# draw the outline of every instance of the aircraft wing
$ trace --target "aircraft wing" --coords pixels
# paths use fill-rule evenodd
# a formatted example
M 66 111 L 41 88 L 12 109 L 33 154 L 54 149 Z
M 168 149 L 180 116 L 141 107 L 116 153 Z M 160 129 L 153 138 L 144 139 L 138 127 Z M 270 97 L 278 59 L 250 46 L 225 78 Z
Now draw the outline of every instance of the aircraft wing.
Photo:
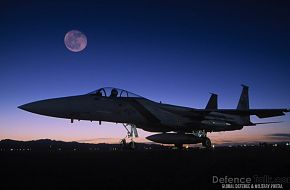
M 283 112 L 289 112 L 290 110 L 290 109 L 252 109 L 246 110 L 228 109 L 219 109 L 215 110 L 198 110 L 198 112 L 206 112 L 204 113 L 214 112 L 228 114 L 244 116 L 255 115 L 260 118 L 267 118 L 269 117 L 282 116 L 286 114 Z

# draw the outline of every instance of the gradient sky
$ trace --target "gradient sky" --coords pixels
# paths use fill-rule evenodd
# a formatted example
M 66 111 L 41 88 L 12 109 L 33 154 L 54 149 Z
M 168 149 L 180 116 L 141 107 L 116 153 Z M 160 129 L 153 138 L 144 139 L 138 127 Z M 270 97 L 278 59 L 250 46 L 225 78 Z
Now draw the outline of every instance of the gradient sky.
M 69 120 L 41 116 L 20 110 L 17 106 L 36 100 L 82 94 L 89 92 L 104 86 L 113 86 L 125 89 L 153 100 L 191 107 L 202 108 L 206 105 L 210 92 L 219 93 L 219 107 L 224 108 L 235 108 L 241 91 L 240 83 L 250 85 L 250 107 L 255 108 L 290 108 L 290 6 L 288 1 L 188 1 L 155 0 L 149 1 L 112 1 L 108 0 L 98 1 L 23 1 L 5 0 L 0 2 L 0 90 L 0 139 L 10 139 L 27 140 L 45 138 L 69 141 L 102 142 L 117 142 L 127 134 L 122 126 L 105 122 L 100 126 L 95 122 L 82 121 L 71 124 Z M 244 128 L 242 131 L 210 134 L 214 142 L 219 143 L 235 141 L 239 142 L 289 140 L 290 129 L 290 113 L 288 116 L 266 119 L 262 121 L 284 121 L 283 123 Z M 63 42 L 65 33 L 73 29 L 81 30 L 88 38 L 88 46 L 84 51 L 77 53 L 68 51 Z M 139 130 L 141 137 L 139 141 L 143 141 L 149 133 Z M 254 122 L 261 121 L 255 117 L 251 117 Z

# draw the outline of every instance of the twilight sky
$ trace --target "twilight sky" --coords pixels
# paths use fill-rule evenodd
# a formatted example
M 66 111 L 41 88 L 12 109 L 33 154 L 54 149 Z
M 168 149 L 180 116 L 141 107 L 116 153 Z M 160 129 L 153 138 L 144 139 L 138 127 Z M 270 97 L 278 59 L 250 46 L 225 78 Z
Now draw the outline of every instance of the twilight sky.
M 0 2 L 0 90 L 0 139 L 8 139 L 27 140 L 43 138 L 70 141 L 101 142 L 117 142 L 127 134 L 122 126 L 105 122 L 100 126 L 95 122 L 82 121 L 71 124 L 69 120 L 41 116 L 20 110 L 17 106 L 36 100 L 82 94 L 89 92 L 104 86 L 113 86 L 130 91 L 156 101 L 199 108 L 203 108 L 206 104 L 211 92 L 219 93 L 219 108 L 235 108 L 241 91 L 240 83 L 250 85 L 250 107 L 255 108 L 290 108 L 290 5 L 289 1 L 215 1 L 178 1 L 166 0 L 112 1 L 108 0 L 96 1 L 23 1 L 5 0 Z M 215 133 L 209 135 L 215 143 L 290 140 L 290 113 L 286 116 L 262 120 L 265 121 L 285 121 L 279 124 L 247 127 L 240 131 Z M 75 29 L 82 31 L 87 37 L 88 45 L 84 51 L 77 53 L 68 51 L 63 42 L 66 32 Z M 140 141 L 150 134 L 139 129 Z M 253 116 L 253 122 L 262 121 Z

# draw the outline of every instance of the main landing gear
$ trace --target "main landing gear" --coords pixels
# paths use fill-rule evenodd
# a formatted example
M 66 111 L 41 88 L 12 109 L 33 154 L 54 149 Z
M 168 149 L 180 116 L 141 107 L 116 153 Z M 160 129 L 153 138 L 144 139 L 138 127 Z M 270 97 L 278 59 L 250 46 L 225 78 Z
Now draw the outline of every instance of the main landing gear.
M 193 131 L 193 135 L 198 137 L 203 139 L 202 140 L 201 142 L 203 144 L 201 145 L 208 149 L 210 149 L 212 146 L 211 141 L 207 136 L 207 132 L 204 130 L 200 130 L 198 131 Z
M 177 149 L 182 150 L 183 148 L 183 144 L 174 144 L 174 145 Z
M 179 149 L 183 149 L 183 144 L 195 144 L 202 143 L 202 146 L 208 149 L 212 148 L 211 140 L 207 137 L 207 132 L 204 130 L 197 130 L 199 131 L 194 131 L 191 133 L 183 133 L 179 134 L 181 136 L 178 136 L 178 132 L 177 134 L 174 134 L 178 137 L 176 140 L 176 138 L 172 141 L 175 141 L 175 145 L 174 143 L 175 148 Z M 168 139 L 170 137 L 169 135 Z
M 138 134 L 137 130 L 136 125 L 132 124 L 126 124 L 124 123 L 123 125 L 126 130 L 127 130 L 127 134 L 125 138 L 121 139 L 120 143 L 121 143 L 123 149 L 124 149 L 128 148 L 133 150 L 134 149 L 136 148 L 136 143 L 134 141 L 134 137 L 138 138 Z M 129 138 L 130 140 L 130 141 L 127 145 L 126 138 Z M 130 129 L 129 131 L 128 127 L 129 125 Z
M 212 147 L 211 142 L 211 141 L 208 137 L 204 137 L 203 142 L 202 140 L 202 145 L 208 149 L 210 149 Z

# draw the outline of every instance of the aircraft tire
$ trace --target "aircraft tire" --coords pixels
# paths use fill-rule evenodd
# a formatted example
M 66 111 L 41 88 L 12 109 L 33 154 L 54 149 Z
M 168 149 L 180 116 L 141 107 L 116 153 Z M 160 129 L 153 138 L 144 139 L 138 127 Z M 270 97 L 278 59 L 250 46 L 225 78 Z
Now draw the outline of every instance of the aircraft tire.
M 182 148 L 183 150 L 183 144 L 174 144 L 175 147 L 181 150 Z
M 208 149 L 211 148 L 211 140 L 207 137 L 205 137 L 202 142 L 202 145 Z
M 133 141 L 132 140 L 129 144 L 128 143 L 129 147 L 131 150 L 135 150 L 136 148 L 136 143 Z

